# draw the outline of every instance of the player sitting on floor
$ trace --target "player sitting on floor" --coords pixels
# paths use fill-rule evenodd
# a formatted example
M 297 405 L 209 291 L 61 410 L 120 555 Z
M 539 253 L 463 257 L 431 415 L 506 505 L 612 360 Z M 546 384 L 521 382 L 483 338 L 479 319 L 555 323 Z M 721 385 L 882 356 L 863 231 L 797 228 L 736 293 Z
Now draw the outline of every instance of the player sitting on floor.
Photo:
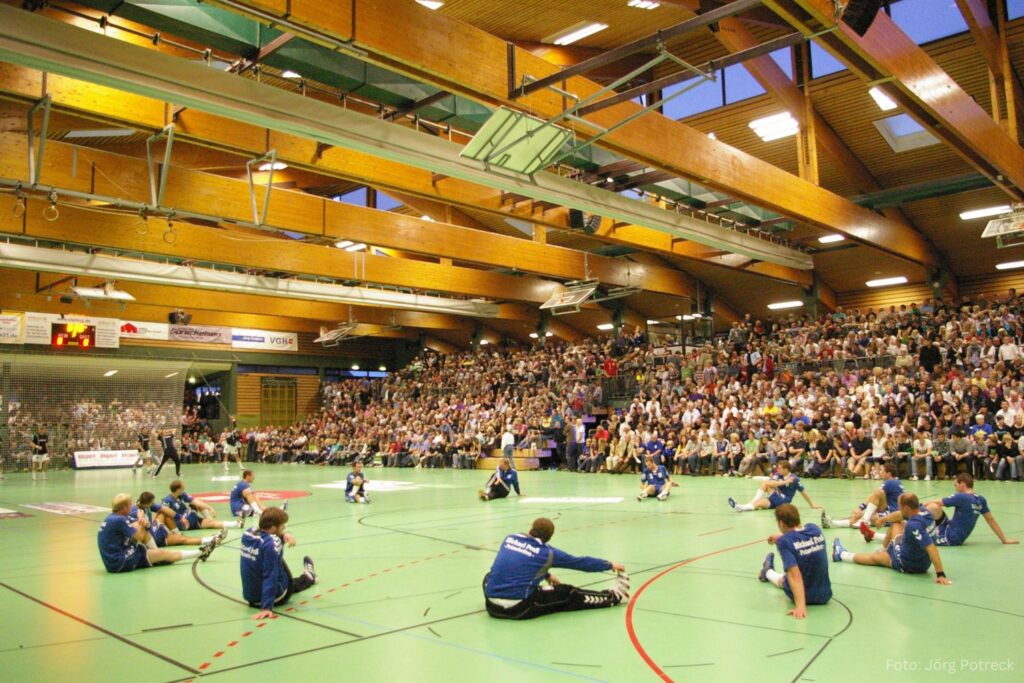
M 219 534 L 199 538 L 186 536 L 167 526 L 165 520 L 173 519 L 174 514 L 172 509 L 155 501 L 155 496 L 152 492 L 146 491 L 139 496 L 129 515 L 132 520 L 137 522 L 145 518 L 150 538 L 144 543 L 149 548 L 159 548 L 178 545 L 205 545 L 209 543 L 220 543 L 227 538 L 227 528 L 222 528 Z
M 937 547 L 932 536 L 935 526 L 931 513 L 926 510 L 922 511 L 917 495 L 906 491 L 898 499 L 899 510 L 907 522 L 894 521 L 888 529 L 883 548 L 873 552 L 863 553 L 853 553 L 845 550 L 838 537 L 833 540 L 833 562 L 852 562 L 856 564 L 888 567 L 905 574 L 925 574 L 933 563 L 936 571 L 936 583 L 947 585 L 952 582 L 945 575 Z
M 1008 539 L 990 511 L 985 498 L 973 491 L 973 477 L 967 473 L 959 473 L 954 478 L 955 493 L 951 496 L 923 503 L 936 521 L 935 543 L 940 546 L 958 546 L 964 543 L 973 531 L 979 516 L 983 517 L 995 534 L 1003 544 L 1019 544 L 1018 540 Z M 953 507 L 955 511 L 951 519 L 946 514 L 943 507 Z
M 241 477 L 230 493 L 229 500 L 231 516 L 241 519 L 262 514 L 263 510 L 258 501 L 255 493 L 251 486 L 254 479 L 254 472 L 247 469 L 242 472 Z
M 507 497 L 514 488 L 517 495 L 521 495 L 517 471 L 512 466 L 507 459 L 503 459 L 488 480 L 484 488 L 478 491 L 478 497 L 484 501 Z
M 170 508 L 174 511 L 174 517 L 167 526 L 183 531 L 194 529 L 223 528 L 230 527 L 243 528 L 242 522 L 233 520 L 229 522 L 225 522 L 214 519 L 215 513 L 210 505 L 194 499 L 185 491 L 183 480 L 177 479 L 170 483 L 170 494 L 163 499 L 163 504 Z
M 841 528 L 860 527 L 862 532 L 869 530 L 869 526 L 873 521 L 877 522 L 876 513 L 881 510 L 881 517 L 899 510 L 899 497 L 904 491 L 902 484 L 896 476 L 897 470 L 895 464 L 890 463 L 883 466 L 881 474 L 883 481 L 880 487 L 872 492 L 864 502 L 845 519 L 833 519 L 823 510 L 820 524 L 824 528 Z
M 799 491 L 812 509 L 818 509 L 822 507 L 815 504 L 806 492 L 797 475 L 791 472 L 791 464 L 785 459 L 780 459 L 777 466 L 779 470 L 767 480 L 761 483 L 758 491 L 750 502 L 745 504 L 738 504 L 733 497 L 728 498 L 728 503 L 736 512 L 754 511 L 760 509 L 774 509 L 785 503 L 790 503 Z
M 362 474 L 363 467 L 362 462 L 357 460 L 352 465 L 352 471 L 348 474 L 346 479 L 345 498 L 346 502 L 351 503 L 369 504 L 371 502 L 369 497 L 365 490 L 365 486 L 367 481 Z
M 121 573 L 150 567 L 156 564 L 172 563 L 185 559 L 198 558 L 204 562 L 216 545 L 216 541 L 203 545 L 200 549 L 180 551 L 146 547 L 146 542 L 152 538 L 147 531 L 148 521 L 144 518 L 134 521 L 129 517 L 132 506 L 130 494 L 124 493 L 115 496 L 112 501 L 111 512 L 100 526 L 98 534 L 98 546 L 102 561 L 107 571 L 111 573 Z
M 293 548 L 296 544 L 295 538 L 285 530 L 289 518 L 287 512 L 280 508 L 270 507 L 263 511 L 258 521 L 258 529 L 249 529 L 243 534 L 241 549 L 241 571 L 243 596 L 250 606 L 260 608 L 254 619 L 259 620 L 272 616 L 273 607 L 286 603 L 293 594 L 307 589 L 318 582 L 313 562 L 308 556 L 303 558 L 304 572 L 294 579 L 284 558 L 284 543 Z
M 644 458 L 645 466 L 641 474 L 641 493 L 637 496 L 637 501 L 653 496 L 662 501 L 669 497 L 670 489 L 678 484 L 672 480 L 665 466 L 656 464 L 654 456 L 649 455 Z
M 629 582 L 622 564 L 592 557 L 575 557 L 548 544 L 554 532 L 553 522 L 546 518 L 536 518 L 528 534 L 511 534 L 504 539 L 490 570 L 484 580 L 485 607 L 488 613 L 495 618 L 522 620 L 557 612 L 611 607 L 619 604 L 629 596 Z M 615 586 L 605 591 L 591 591 L 564 584 L 548 572 L 552 567 L 591 572 L 615 571 L 619 574 Z M 541 588 L 540 583 L 546 580 L 550 586 Z
M 763 582 L 769 582 L 782 589 L 796 606 L 787 613 L 798 619 L 806 618 L 806 604 L 827 604 L 833 595 L 828 572 L 828 557 L 825 538 L 820 527 L 811 523 L 801 526 L 799 512 L 793 504 L 785 503 L 775 508 L 775 515 L 780 532 L 768 536 L 768 542 L 776 546 L 783 563 L 784 574 L 777 573 L 774 568 L 775 553 L 768 553 L 758 577 Z

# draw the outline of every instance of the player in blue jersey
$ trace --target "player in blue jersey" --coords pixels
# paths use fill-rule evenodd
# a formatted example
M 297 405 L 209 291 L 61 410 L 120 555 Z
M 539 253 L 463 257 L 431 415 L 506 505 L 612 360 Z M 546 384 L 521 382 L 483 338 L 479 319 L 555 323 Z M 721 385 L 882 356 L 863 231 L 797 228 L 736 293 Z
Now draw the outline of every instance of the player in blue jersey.
M 672 480 L 665 466 L 657 463 L 655 456 L 649 455 L 645 457 L 645 466 L 641 474 L 641 493 L 637 497 L 638 502 L 649 497 L 655 497 L 663 502 L 669 495 L 670 489 L 678 484 Z
M 252 488 L 254 477 L 253 471 L 246 469 L 241 473 L 241 478 L 232 489 L 229 496 L 230 511 L 232 516 L 241 519 L 248 517 L 261 515 L 263 511 Z
M 1007 538 L 992 514 L 984 497 L 974 492 L 972 475 L 965 473 L 959 473 L 954 478 L 955 493 L 951 496 L 923 503 L 936 521 L 935 544 L 942 546 L 958 546 L 963 544 L 973 531 L 979 517 L 983 517 L 1002 544 L 1018 544 L 1019 540 Z M 946 514 L 943 507 L 952 507 L 955 511 L 951 519 Z
M 106 570 L 111 573 L 122 573 L 150 567 L 157 564 L 172 563 L 185 559 L 198 558 L 204 562 L 216 545 L 216 541 L 205 544 L 198 550 L 169 550 L 146 546 L 152 539 L 148 531 L 148 521 L 144 516 L 134 521 L 130 516 L 132 502 L 129 494 L 123 493 L 114 497 L 111 506 L 112 511 L 100 526 L 97 538 L 99 551 Z
M 141 494 L 131 509 L 129 516 L 133 521 L 146 520 L 150 538 L 144 542 L 148 548 L 159 548 L 178 545 L 205 545 L 212 542 L 221 543 L 227 538 L 227 528 L 222 528 L 219 534 L 202 537 L 191 537 L 183 535 L 176 530 L 168 527 L 166 520 L 173 520 L 174 514 L 172 509 L 156 501 L 153 492 L 146 491 Z
M 882 477 L 883 481 L 880 487 L 872 492 L 864 502 L 845 519 L 833 519 L 823 510 L 821 518 L 821 527 L 826 528 L 859 528 L 866 539 L 874 535 L 869 528 L 870 523 L 874 523 L 880 526 L 884 523 L 876 515 L 884 516 L 896 512 L 899 508 L 898 498 L 904 491 L 903 485 L 897 477 L 896 464 L 888 463 L 882 467 Z
M 837 537 L 833 542 L 833 561 L 838 562 L 851 562 L 862 565 L 889 567 L 899 572 L 909 574 L 925 574 L 933 564 L 936 572 L 936 583 L 947 585 L 951 583 L 944 573 L 938 549 L 932 536 L 935 526 L 931 513 L 921 510 L 920 502 L 916 494 L 905 491 L 898 499 L 899 510 L 906 522 L 893 522 L 890 526 L 882 549 L 866 553 L 853 553 L 846 550 Z
M 221 528 L 229 527 L 238 528 L 243 528 L 242 522 L 234 520 L 227 522 L 214 519 L 215 513 L 212 507 L 201 501 L 194 499 L 186 492 L 183 481 L 176 479 L 169 484 L 170 494 L 165 497 L 162 502 L 175 513 L 168 526 L 182 531 L 198 529 Z
M 777 464 L 778 470 L 768 480 L 761 483 L 758 491 L 750 502 L 743 504 L 738 504 L 732 496 L 727 499 L 728 504 L 738 512 L 754 511 L 760 509 L 773 509 L 787 503 L 791 503 L 798 491 L 813 510 L 822 508 L 815 504 L 805 490 L 798 476 L 791 472 L 791 466 L 788 460 L 780 459 Z
M 511 534 L 504 539 L 483 585 L 487 612 L 494 618 L 522 620 L 559 612 L 611 607 L 619 604 L 629 596 L 629 582 L 622 564 L 587 556 L 575 557 L 548 544 L 554 532 L 553 522 L 546 518 L 536 518 L 528 534 Z M 550 568 L 565 568 L 588 572 L 616 571 L 617 575 L 616 584 L 609 590 L 591 591 L 564 584 L 550 573 Z M 544 580 L 550 585 L 541 587 Z
M 352 463 L 352 471 L 348 474 L 346 479 L 345 498 L 346 502 L 351 503 L 369 504 L 371 502 L 369 497 L 365 490 L 366 480 L 362 473 L 363 465 L 361 461 L 357 460 Z
M 503 459 L 488 480 L 484 488 L 478 491 L 478 496 L 481 500 L 486 501 L 507 497 L 514 488 L 517 495 L 521 495 L 518 474 L 511 464 L 508 459 Z
M 820 528 L 814 524 L 801 525 L 799 512 L 795 506 L 789 503 L 785 503 L 775 508 L 775 515 L 780 532 L 768 536 L 768 542 L 776 546 L 783 564 L 783 575 L 774 570 L 774 553 L 767 554 L 758 577 L 762 582 L 769 582 L 782 589 L 796 606 L 787 613 L 798 619 L 807 617 L 806 608 L 807 604 L 826 605 L 833 596 L 828 571 L 828 556 L 825 538 Z
M 285 510 L 271 506 L 262 512 L 257 528 L 247 530 L 242 537 L 240 562 L 243 596 L 250 606 L 261 609 L 253 618 L 259 620 L 272 616 L 274 607 L 286 603 L 292 595 L 307 589 L 318 582 L 313 562 L 308 556 L 303 558 L 304 570 L 299 576 L 293 577 L 284 558 L 284 544 L 294 548 L 297 540 L 285 529 L 289 518 Z

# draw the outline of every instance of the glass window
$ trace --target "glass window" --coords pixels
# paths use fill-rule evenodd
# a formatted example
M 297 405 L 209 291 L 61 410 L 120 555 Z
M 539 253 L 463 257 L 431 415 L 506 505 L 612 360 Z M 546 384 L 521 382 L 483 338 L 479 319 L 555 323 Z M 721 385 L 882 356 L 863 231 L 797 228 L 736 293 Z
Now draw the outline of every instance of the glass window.
M 389 211 L 402 206 L 402 203 L 390 196 L 382 192 L 378 191 L 376 197 L 377 209 L 380 210 Z
M 721 72 L 719 72 L 718 81 L 705 80 L 694 85 L 694 80 L 687 81 L 665 88 L 663 92 L 663 98 L 667 98 L 681 89 L 689 87 L 690 89 L 664 105 L 663 113 L 670 118 L 675 119 L 684 118 L 720 107 L 724 105 L 721 78 Z
M 902 0 L 891 5 L 891 18 L 914 42 L 920 45 L 941 38 L 968 31 L 968 28 L 955 0 Z
M 726 104 L 730 104 L 766 93 L 764 89 L 759 83 L 741 63 L 727 67 L 724 71 Z
M 900 114 L 896 116 L 884 118 L 873 122 L 880 133 L 893 150 L 898 153 L 936 144 L 940 141 L 907 114 Z
M 812 78 L 818 78 L 844 70 L 846 67 L 828 52 L 823 48 L 819 46 L 816 42 L 812 42 L 811 47 L 811 68 Z
M 336 195 L 333 200 L 363 207 L 367 206 L 367 192 L 365 186 L 341 195 Z
M 1008 0 L 1008 12 L 1007 16 L 1011 20 L 1024 17 L 1024 0 Z
M 776 63 L 787 75 L 791 80 L 793 79 L 792 68 L 792 57 L 791 48 L 783 48 L 770 53 L 771 57 Z

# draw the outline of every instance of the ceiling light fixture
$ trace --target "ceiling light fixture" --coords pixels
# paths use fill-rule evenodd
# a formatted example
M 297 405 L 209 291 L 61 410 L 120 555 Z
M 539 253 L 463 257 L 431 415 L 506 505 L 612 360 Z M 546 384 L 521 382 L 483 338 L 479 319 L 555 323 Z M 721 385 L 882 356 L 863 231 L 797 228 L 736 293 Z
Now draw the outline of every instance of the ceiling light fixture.
M 482 346 L 488 345 L 490 343 L 489 341 L 485 339 L 481 339 L 479 343 Z
M 1010 262 L 1006 262 L 995 265 L 997 270 L 1007 270 L 1020 268 L 1024 267 L 1024 261 L 1014 261 Z
M 660 6 L 660 2 L 656 2 L 651 0 L 628 0 L 627 5 L 631 7 L 648 10 L 656 9 Z
M 180 373 L 178 372 L 175 372 L 165 375 L 165 379 L 169 379 L 175 377 Z
M 339 249 L 344 249 L 352 245 L 354 243 L 350 240 L 342 240 L 335 242 L 334 246 Z
M 379 366 L 378 370 L 382 372 L 386 372 L 386 366 L 382 365 L 380 366 Z
M 771 310 L 778 310 L 801 307 L 804 305 L 802 301 L 796 300 L 786 301 L 773 303 L 767 305 L 767 308 Z
M 266 162 L 258 166 L 258 171 L 265 172 L 269 171 L 272 169 L 276 171 L 283 170 L 288 168 L 288 164 L 280 161 L 272 163 Z
M 598 330 L 605 331 L 613 330 L 615 326 L 611 323 L 603 323 L 596 326 Z
M 105 372 L 103 376 L 106 377 L 111 377 L 119 372 L 118 370 L 110 370 L 106 372 Z
M 358 252 L 366 250 L 367 246 L 365 243 L 358 243 L 354 244 L 350 244 L 349 246 L 344 247 L 345 251 L 350 252 Z
M 281 74 L 283 78 L 290 79 L 302 79 L 301 74 L 291 70 L 286 70 Z
M 442 7 L 445 3 L 441 0 L 416 0 L 417 3 L 431 10 L 436 10 Z
M 868 92 L 882 111 L 889 111 L 897 108 L 898 104 L 889 97 L 886 93 L 876 86 L 871 88 Z
M 435 219 L 425 214 L 420 216 L 421 220 L 423 220 L 429 222 L 435 222 Z
M 361 367 L 357 364 L 353 364 L 351 367 L 352 370 L 359 370 L 360 368 Z
M 583 39 L 604 30 L 608 28 L 607 24 L 583 21 L 563 31 L 544 38 L 542 42 L 565 46 Z
M 794 135 L 799 131 L 799 123 L 797 122 L 788 111 L 752 121 L 747 125 L 764 141 L 767 142 Z
M 823 244 L 835 243 L 845 240 L 845 236 L 838 234 L 832 234 L 830 235 L 826 235 L 818 238 L 818 241 Z
M 907 277 L 903 276 L 897 276 L 895 277 L 885 278 L 873 280 L 870 280 L 865 283 L 867 287 L 873 288 L 878 287 L 882 287 L 907 283 L 908 281 Z
M 135 301 L 135 297 L 124 291 L 115 289 L 114 283 L 106 283 L 100 287 L 90 287 L 72 286 L 71 289 L 79 298 L 86 299 L 111 300 L 122 301 Z
M 64 140 L 73 139 L 105 138 L 108 137 L 128 137 L 134 135 L 137 131 L 130 129 L 95 129 L 91 130 L 74 130 L 70 131 L 64 135 Z
M 1012 208 L 1008 205 L 999 205 L 990 207 L 966 211 L 959 214 L 961 220 L 970 220 L 980 218 L 990 217 L 1009 213 Z

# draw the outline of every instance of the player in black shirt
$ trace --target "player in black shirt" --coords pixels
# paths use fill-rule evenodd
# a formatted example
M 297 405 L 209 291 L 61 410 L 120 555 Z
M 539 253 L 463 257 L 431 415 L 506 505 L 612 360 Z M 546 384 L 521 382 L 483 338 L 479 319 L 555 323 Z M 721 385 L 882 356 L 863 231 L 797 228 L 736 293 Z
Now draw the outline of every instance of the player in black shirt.
M 145 427 L 141 427 L 137 436 L 139 456 L 136 463 L 131 467 L 133 475 L 138 467 L 148 466 L 147 474 L 153 474 L 154 468 L 154 463 L 151 448 L 151 436 L 152 432 Z
M 49 459 L 48 447 L 49 437 L 45 425 L 39 425 L 37 433 L 33 435 L 32 440 L 31 478 L 36 481 L 36 470 L 41 468 L 42 474 L 42 479 L 46 480 L 46 471 L 48 467 Z
M 160 431 L 160 442 L 163 449 L 163 455 L 160 463 L 153 475 L 154 478 L 158 477 L 161 470 L 164 465 L 168 460 L 172 460 L 175 465 L 176 476 L 181 477 L 181 461 L 178 455 L 175 445 L 175 430 L 169 428 Z

